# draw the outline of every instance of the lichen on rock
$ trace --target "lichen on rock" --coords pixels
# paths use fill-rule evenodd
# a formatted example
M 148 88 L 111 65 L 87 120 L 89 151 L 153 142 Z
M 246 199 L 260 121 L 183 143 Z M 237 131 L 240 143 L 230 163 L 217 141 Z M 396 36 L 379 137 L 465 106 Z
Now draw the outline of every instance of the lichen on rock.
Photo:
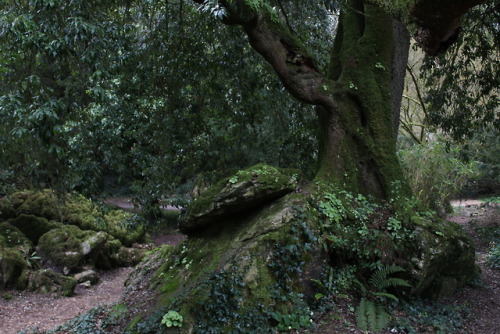
M 232 176 L 222 180 L 202 194 L 189 206 L 187 211 L 180 221 L 180 227 L 181 231 L 187 234 L 195 233 L 211 225 L 238 214 L 254 209 L 271 202 L 295 190 L 298 184 L 297 181 L 299 174 L 297 170 L 281 169 L 262 164 L 260 164 L 238 172 Z

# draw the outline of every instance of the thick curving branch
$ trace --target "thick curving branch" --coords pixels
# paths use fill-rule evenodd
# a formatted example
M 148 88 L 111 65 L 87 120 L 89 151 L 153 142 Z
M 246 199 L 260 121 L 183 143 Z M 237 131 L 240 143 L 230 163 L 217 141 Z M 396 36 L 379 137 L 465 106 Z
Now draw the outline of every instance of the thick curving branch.
M 332 94 L 334 82 L 326 78 L 317 67 L 314 59 L 298 39 L 294 37 L 287 27 L 271 17 L 270 13 L 267 13 L 265 8 L 257 10 L 251 8 L 242 0 L 222 0 L 218 2 L 226 9 L 226 15 L 222 22 L 231 25 L 241 25 L 248 37 L 250 45 L 265 58 L 267 62 L 271 65 L 287 90 L 300 101 L 315 105 L 321 105 L 330 109 L 335 106 Z M 203 3 L 203 0 L 192 0 L 198 3 Z

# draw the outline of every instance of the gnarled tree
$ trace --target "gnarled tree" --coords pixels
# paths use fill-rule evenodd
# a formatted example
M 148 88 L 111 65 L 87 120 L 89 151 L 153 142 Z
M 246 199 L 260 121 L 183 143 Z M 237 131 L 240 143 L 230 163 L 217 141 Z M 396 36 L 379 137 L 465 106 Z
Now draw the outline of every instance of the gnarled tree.
M 320 132 L 319 168 L 317 178 L 353 191 L 373 195 L 380 199 L 389 199 L 394 184 L 405 184 L 395 153 L 395 134 L 398 126 L 401 97 L 409 44 L 410 32 L 427 53 L 436 54 L 444 52 L 451 44 L 458 33 L 460 18 L 470 8 L 483 2 L 479 0 L 454 1 L 414 0 L 401 1 L 375 0 L 370 1 L 352 0 L 340 2 L 340 17 L 329 68 L 323 71 L 316 66 L 316 61 L 304 45 L 291 31 L 289 24 L 281 23 L 277 15 L 266 1 L 230 0 L 213 1 L 193 0 L 201 4 L 211 3 L 224 9 L 223 22 L 229 25 L 240 25 L 248 36 L 250 45 L 270 63 L 287 90 L 299 100 L 317 106 Z

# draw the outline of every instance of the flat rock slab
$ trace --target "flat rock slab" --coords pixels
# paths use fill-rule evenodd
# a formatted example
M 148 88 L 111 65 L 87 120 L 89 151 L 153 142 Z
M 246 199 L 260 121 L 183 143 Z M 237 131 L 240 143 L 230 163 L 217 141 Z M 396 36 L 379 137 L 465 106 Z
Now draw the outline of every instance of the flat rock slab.
M 193 234 L 209 226 L 225 220 L 237 214 L 251 210 L 274 201 L 293 191 L 297 188 L 299 172 L 296 170 L 277 168 L 262 164 L 260 164 L 238 172 L 232 176 L 224 179 L 205 192 L 193 202 L 189 206 L 185 215 L 181 218 L 179 227 L 182 232 L 186 234 Z

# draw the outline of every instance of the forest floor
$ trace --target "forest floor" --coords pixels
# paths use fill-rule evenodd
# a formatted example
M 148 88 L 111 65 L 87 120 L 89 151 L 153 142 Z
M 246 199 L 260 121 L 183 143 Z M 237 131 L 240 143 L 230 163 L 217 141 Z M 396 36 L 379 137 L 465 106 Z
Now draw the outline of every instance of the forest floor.
M 101 279 L 98 284 L 90 288 L 77 287 L 74 297 L 62 297 L 51 294 L 43 294 L 21 291 L 10 291 L 0 295 L 0 334 L 14 334 L 29 328 L 37 328 L 42 331 L 51 329 L 64 322 L 99 305 L 112 304 L 119 300 L 124 290 L 124 283 L 132 268 L 120 268 L 110 271 L 101 273 Z M 440 302 L 449 305 L 463 305 L 470 313 L 462 327 L 467 332 L 473 334 L 500 334 L 500 271 L 491 269 L 486 263 L 487 254 L 489 247 L 487 234 L 495 228 L 498 232 L 500 205 L 485 206 L 482 202 L 469 200 L 454 201 L 455 213 L 448 219 L 462 225 L 475 241 L 477 256 L 477 264 L 481 267 L 482 273 L 480 280 L 477 284 L 460 289 L 454 296 Z M 321 333 L 364 333 L 353 326 L 355 322 L 353 313 L 347 310 L 338 314 L 340 308 L 336 308 L 337 315 L 331 317 L 327 314 L 322 318 L 320 327 L 312 332 Z M 182 241 L 185 236 L 177 235 L 161 235 L 153 238 L 154 244 L 176 244 Z M 438 333 L 434 328 L 424 326 L 420 328 L 419 333 Z M 388 331 L 393 333 L 398 331 Z

